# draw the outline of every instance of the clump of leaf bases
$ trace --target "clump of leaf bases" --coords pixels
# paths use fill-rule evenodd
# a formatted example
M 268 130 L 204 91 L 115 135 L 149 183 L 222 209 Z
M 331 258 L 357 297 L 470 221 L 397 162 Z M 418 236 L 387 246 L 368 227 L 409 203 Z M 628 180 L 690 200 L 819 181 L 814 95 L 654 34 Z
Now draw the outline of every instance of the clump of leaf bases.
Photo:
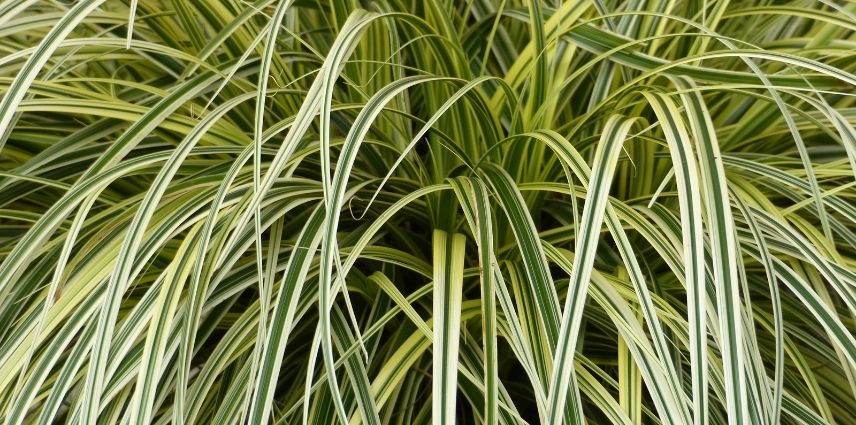
M 839 1 L 766 1 L 350 0 L 129 0 L 7 0 L 0 5 L 0 421 L 9 424 L 246 424 L 483 424 L 856 424 L 856 89 L 856 3 Z

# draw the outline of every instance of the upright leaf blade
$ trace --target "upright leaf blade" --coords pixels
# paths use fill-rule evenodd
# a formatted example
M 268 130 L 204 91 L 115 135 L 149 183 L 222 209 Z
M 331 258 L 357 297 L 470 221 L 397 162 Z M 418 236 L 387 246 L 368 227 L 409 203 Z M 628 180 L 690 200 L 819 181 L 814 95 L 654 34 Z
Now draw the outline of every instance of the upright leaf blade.
M 441 230 L 434 230 L 433 237 L 434 278 L 433 311 L 435 319 L 433 324 L 432 405 L 432 423 L 437 424 L 454 424 L 456 408 L 459 345 L 461 321 L 465 236 L 458 234 L 450 235 Z

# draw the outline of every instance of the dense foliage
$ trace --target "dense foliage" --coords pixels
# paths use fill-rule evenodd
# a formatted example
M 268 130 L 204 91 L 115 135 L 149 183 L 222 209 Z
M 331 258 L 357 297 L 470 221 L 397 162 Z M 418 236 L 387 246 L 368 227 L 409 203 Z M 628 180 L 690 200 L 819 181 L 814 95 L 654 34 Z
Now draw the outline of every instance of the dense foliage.
M 0 13 L 0 418 L 4 423 L 347 424 L 489 423 L 856 424 L 856 41 L 856 3 L 839 1 L 437 0 L 1 0 Z

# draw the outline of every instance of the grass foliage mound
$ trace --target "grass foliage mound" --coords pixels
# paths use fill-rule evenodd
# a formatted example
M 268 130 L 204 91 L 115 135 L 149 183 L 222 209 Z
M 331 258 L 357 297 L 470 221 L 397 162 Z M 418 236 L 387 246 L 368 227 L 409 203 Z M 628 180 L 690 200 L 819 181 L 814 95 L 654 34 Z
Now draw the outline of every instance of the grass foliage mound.
M 436 0 L 1 0 L 0 19 L 0 421 L 7 424 L 521 424 L 855 424 L 856 394 L 856 3 L 840 1 Z

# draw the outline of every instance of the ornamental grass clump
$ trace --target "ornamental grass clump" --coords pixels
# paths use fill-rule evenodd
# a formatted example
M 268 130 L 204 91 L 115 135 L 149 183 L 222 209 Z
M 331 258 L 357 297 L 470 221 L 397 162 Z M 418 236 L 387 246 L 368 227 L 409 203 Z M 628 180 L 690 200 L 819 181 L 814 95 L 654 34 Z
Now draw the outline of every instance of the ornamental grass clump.
M 0 422 L 7 424 L 602 424 L 852 424 L 856 422 L 856 10 L 854 2 L 472 0 L 468 1 L 314 0 L 4 0 L 0 6 Z

